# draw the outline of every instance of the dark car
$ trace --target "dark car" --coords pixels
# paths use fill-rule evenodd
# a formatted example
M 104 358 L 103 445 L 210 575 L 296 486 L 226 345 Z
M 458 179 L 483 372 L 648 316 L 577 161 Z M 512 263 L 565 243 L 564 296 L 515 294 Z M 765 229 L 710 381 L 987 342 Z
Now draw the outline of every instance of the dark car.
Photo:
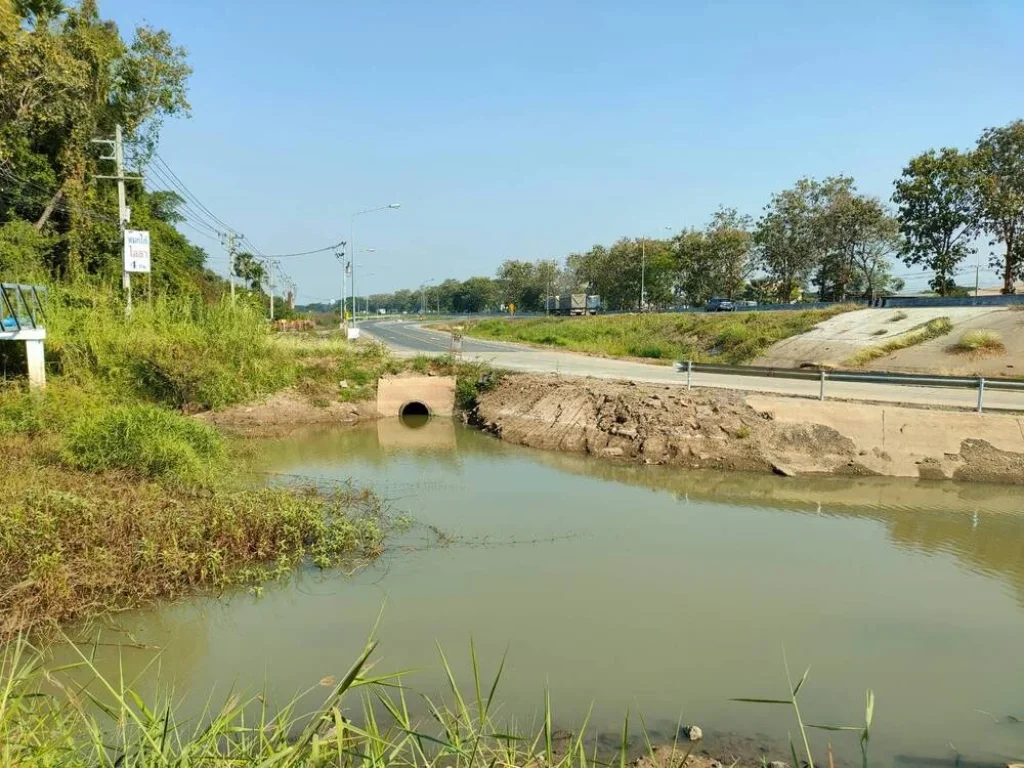
M 732 300 L 724 298 L 711 298 L 707 303 L 705 308 L 707 312 L 720 312 L 735 311 L 735 305 Z

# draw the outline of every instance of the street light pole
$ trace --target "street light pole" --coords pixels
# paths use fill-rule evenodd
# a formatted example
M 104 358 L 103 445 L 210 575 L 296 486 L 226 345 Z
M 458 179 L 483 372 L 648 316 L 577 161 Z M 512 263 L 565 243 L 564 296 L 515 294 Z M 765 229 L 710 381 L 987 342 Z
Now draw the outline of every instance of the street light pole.
M 426 281 L 420 286 L 421 290 L 421 314 L 426 314 L 426 295 L 425 290 L 427 285 L 435 281 L 433 278 Z
M 353 267 L 351 285 L 351 291 L 353 310 L 353 326 L 356 325 L 355 315 L 356 311 L 355 299 L 356 295 L 354 257 L 356 252 L 355 247 L 354 231 L 355 219 L 357 216 L 380 211 L 397 209 L 401 207 L 401 203 L 392 203 L 387 205 L 355 212 L 350 217 L 350 242 L 352 246 L 353 260 Z
M 642 252 L 641 290 L 640 295 L 640 305 L 639 310 L 642 314 L 645 310 L 645 255 L 646 235 L 643 235 L 641 248 Z

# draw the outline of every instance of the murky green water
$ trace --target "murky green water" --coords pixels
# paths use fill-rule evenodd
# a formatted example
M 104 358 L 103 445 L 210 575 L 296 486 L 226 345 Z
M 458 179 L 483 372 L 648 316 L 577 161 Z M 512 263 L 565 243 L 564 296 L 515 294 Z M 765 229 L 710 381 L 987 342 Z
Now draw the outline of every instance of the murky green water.
M 679 715 L 715 734 L 723 750 L 740 743 L 729 732 L 751 737 L 753 746 L 784 740 L 794 724 L 787 710 L 728 702 L 736 696 L 784 697 L 783 645 L 793 668 L 813 667 L 801 698 L 806 718 L 818 722 L 861 723 L 865 688 L 877 694 L 872 751 L 882 764 L 920 758 L 953 758 L 950 743 L 969 759 L 995 763 L 1024 756 L 1024 725 L 1000 722 L 979 711 L 1024 718 L 1024 499 L 1019 489 L 867 479 L 794 479 L 618 466 L 570 455 L 515 448 L 444 421 L 410 431 L 393 421 L 358 430 L 309 433 L 267 444 L 267 470 L 325 480 L 351 479 L 378 489 L 398 511 L 460 537 L 454 546 L 413 551 L 396 544 L 380 562 L 352 576 L 313 573 L 261 595 L 238 594 L 119 617 L 139 642 L 162 646 L 162 670 L 205 702 L 212 686 L 224 697 L 232 687 L 267 688 L 278 701 L 348 667 L 386 599 L 380 631 L 381 669 L 416 669 L 408 682 L 428 694 L 444 687 L 434 640 L 467 672 L 468 642 L 472 635 L 486 671 L 493 671 L 507 646 L 509 656 L 499 695 L 507 712 L 529 720 L 538 712 L 548 683 L 559 722 L 570 727 L 595 703 L 594 723 L 614 732 L 626 707 L 643 711 L 649 726 L 667 734 Z M 128 650 L 124 659 L 129 674 L 150 660 L 150 651 Z M 856 755 L 856 736 L 835 736 L 841 755 Z M 413 545 L 426 534 L 413 531 L 402 542 Z

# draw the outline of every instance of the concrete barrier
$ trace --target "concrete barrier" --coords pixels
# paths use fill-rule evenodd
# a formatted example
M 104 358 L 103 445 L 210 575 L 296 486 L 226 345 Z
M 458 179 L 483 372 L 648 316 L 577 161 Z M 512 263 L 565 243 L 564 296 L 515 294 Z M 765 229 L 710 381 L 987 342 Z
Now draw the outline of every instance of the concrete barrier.
M 416 406 L 423 406 L 430 416 L 450 416 L 454 413 L 456 377 L 426 376 L 383 377 L 378 383 L 377 400 L 378 414 L 383 417 L 396 417 L 405 414 L 410 416 L 423 411 Z

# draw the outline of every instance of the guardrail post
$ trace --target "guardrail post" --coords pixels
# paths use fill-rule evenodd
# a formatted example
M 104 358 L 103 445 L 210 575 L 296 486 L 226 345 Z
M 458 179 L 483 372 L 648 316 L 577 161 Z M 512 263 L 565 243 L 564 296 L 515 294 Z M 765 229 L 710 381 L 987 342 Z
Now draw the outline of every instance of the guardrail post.
M 825 398 L 825 387 L 826 375 L 827 375 L 825 370 L 820 370 L 820 385 L 819 400 L 824 402 Z
M 984 377 L 979 377 L 978 382 L 978 391 L 977 412 L 981 413 L 983 412 L 985 379 Z
M 692 361 L 687 360 L 687 388 L 688 390 L 692 388 Z

